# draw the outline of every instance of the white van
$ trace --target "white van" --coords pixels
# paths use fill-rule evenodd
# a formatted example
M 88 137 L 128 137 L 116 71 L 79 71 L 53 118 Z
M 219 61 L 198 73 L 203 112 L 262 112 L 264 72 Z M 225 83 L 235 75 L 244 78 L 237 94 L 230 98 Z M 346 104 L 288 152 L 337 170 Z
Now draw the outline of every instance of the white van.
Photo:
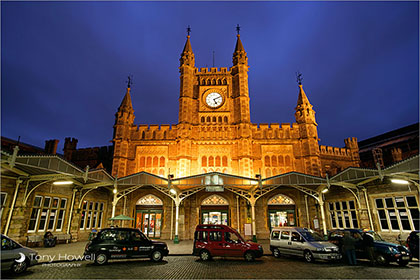
M 295 227 L 280 227 L 278 228 L 273 228 L 270 237 L 270 249 L 275 257 L 280 257 L 280 255 L 291 255 L 304 257 L 307 262 L 312 262 L 317 259 L 322 260 L 338 260 L 342 257 L 337 246 L 324 240 L 320 234 L 311 230 L 311 229 Z

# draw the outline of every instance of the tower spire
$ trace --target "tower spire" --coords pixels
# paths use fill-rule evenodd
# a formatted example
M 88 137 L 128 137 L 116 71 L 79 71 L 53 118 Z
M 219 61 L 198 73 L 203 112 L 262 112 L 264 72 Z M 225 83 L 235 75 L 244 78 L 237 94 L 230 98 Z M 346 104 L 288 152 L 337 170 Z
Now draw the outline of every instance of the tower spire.
M 299 91 L 297 105 L 295 109 L 296 111 L 295 116 L 297 123 L 312 123 L 316 125 L 315 115 L 315 111 L 312 109 L 313 107 L 309 101 L 305 92 L 302 84 L 303 78 L 301 73 L 297 72 L 296 74 Z
M 181 52 L 180 64 L 181 66 L 184 65 L 189 65 L 194 67 L 195 62 L 194 53 L 193 53 L 190 41 L 190 38 L 191 28 L 188 24 L 187 31 L 187 40 L 184 47 L 182 54 Z
M 131 97 L 130 93 L 131 89 L 131 85 L 133 84 L 132 77 L 132 75 L 129 75 L 128 78 L 127 82 L 127 86 L 126 93 L 118 109 L 119 112 L 125 111 L 126 112 L 133 114 L 134 110 L 133 109 Z
M 238 23 L 236 27 L 237 35 L 237 39 L 234 52 L 233 55 L 233 63 L 234 65 L 241 64 L 247 64 L 247 55 L 244 48 L 240 38 L 240 27 Z

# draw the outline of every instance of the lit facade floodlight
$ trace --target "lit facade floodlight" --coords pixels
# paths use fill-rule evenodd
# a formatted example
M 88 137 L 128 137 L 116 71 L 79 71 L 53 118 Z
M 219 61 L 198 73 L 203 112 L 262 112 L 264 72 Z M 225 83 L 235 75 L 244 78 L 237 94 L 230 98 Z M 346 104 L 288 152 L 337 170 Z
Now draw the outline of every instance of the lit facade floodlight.
M 174 189 L 170 189 L 170 193 L 175 194 L 176 194 L 176 190 Z
M 400 179 L 391 179 L 391 182 L 397 184 L 402 184 L 406 185 L 410 183 L 406 180 Z
M 113 189 L 113 193 L 116 194 L 117 193 L 117 189 Z
M 70 185 L 74 183 L 71 181 L 56 181 L 52 183 L 54 184 L 52 185 Z
M 327 193 L 329 190 L 329 188 L 325 188 L 320 192 L 325 193 Z

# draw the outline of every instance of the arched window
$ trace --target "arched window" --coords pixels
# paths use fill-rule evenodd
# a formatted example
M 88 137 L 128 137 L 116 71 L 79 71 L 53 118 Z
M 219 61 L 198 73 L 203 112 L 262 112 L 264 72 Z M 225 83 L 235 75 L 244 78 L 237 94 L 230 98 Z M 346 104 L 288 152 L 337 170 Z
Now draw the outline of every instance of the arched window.
M 226 115 L 224 118 L 224 122 L 227 123 L 228 121 L 228 119 Z
M 229 205 L 228 201 L 224 198 L 218 195 L 211 195 L 202 201 L 201 205 Z
M 223 156 L 222 161 L 222 166 L 227 167 L 228 165 L 227 160 L 227 156 Z
M 161 156 L 163 157 L 160 157 L 160 162 L 159 166 L 161 167 L 165 167 L 165 157 Z
M 145 132 L 143 130 L 142 135 L 142 139 L 145 139 Z
M 205 122 L 205 118 L 203 117 L 201 117 L 201 123 L 204 123 Z
M 137 201 L 136 205 L 163 205 L 163 201 L 154 195 L 150 194 L 142 197 Z
M 290 156 L 286 155 L 285 158 L 285 165 L 290 166 L 290 162 L 291 164 L 290 160 Z
M 201 84 L 203 85 L 207 84 L 206 83 L 205 79 L 203 79 Z
M 164 131 L 163 135 L 163 139 L 166 139 L 167 137 L 167 131 Z
M 227 83 L 226 79 L 224 79 L 223 82 L 224 85 L 228 84 Z
M 144 169 L 145 165 L 145 157 L 140 157 L 140 167 L 143 167 Z
M 202 165 L 203 167 L 207 167 L 207 158 L 208 157 L 204 156 L 202 158 Z
M 268 200 L 268 205 L 294 205 L 295 203 L 291 198 L 287 196 L 282 194 L 279 194 L 272 197 L 272 198 Z
M 208 115 L 207 120 L 207 122 L 210 123 L 211 121 L 211 119 Z
M 218 118 L 218 122 L 221 123 L 222 123 L 222 117 L 220 115 Z
M 277 157 L 273 155 L 271 158 L 271 162 L 273 167 L 277 167 Z
M 216 80 L 214 78 L 212 81 L 212 85 L 216 85 Z
M 274 176 L 278 174 L 277 168 L 274 168 L 273 170 L 273 174 L 272 175 Z
M 153 131 L 153 132 L 152 136 L 153 134 L 152 139 L 156 139 L 156 131 Z
M 214 165 L 214 160 L 213 156 L 210 156 L 208 161 L 208 165 L 209 167 L 213 167 Z
M 222 83 L 220 79 L 217 80 L 218 85 L 221 85 Z
M 267 154 L 267 157 L 266 155 L 264 159 L 265 163 L 265 166 L 270 167 L 271 166 L 270 162 L 270 158 Z
M 160 169 L 159 172 L 159 176 L 165 177 L 164 176 L 164 169 Z
M 152 167 L 152 158 L 151 157 L 147 157 L 146 167 Z
M 158 173 L 156 168 L 154 168 L 151 173 L 154 174 L 156 174 L 157 176 Z
M 158 157 L 156 155 L 153 159 L 153 167 L 158 167 L 159 163 Z
M 271 171 L 268 167 L 266 170 L 266 177 L 271 177 L 272 175 L 271 176 Z
M 215 166 L 221 166 L 221 160 L 220 156 L 216 156 L 215 161 Z
M 209 78 L 207 81 L 207 85 L 211 85 L 211 82 Z
M 283 156 L 279 155 L 281 156 L 278 156 L 278 160 L 279 166 L 283 166 L 284 164 L 283 160 Z
M 215 115 L 212 119 L 212 120 L 215 124 L 216 121 L 216 119 Z

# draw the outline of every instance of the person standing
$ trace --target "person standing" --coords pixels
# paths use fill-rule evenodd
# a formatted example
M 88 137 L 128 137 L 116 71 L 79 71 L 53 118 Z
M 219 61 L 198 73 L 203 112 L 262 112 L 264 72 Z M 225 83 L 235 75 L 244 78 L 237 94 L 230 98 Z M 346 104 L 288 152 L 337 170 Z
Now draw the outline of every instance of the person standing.
M 346 231 L 344 231 L 343 244 L 343 250 L 347 258 L 348 264 L 351 265 L 357 265 L 356 257 L 355 252 L 355 244 L 357 240 L 350 235 L 350 232 Z
M 370 234 L 366 232 L 363 235 L 363 244 L 365 251 L 366 254 L 370 261 L 371 266 L 375 265 L 374 245 L 374 240 L 371 234 Z

